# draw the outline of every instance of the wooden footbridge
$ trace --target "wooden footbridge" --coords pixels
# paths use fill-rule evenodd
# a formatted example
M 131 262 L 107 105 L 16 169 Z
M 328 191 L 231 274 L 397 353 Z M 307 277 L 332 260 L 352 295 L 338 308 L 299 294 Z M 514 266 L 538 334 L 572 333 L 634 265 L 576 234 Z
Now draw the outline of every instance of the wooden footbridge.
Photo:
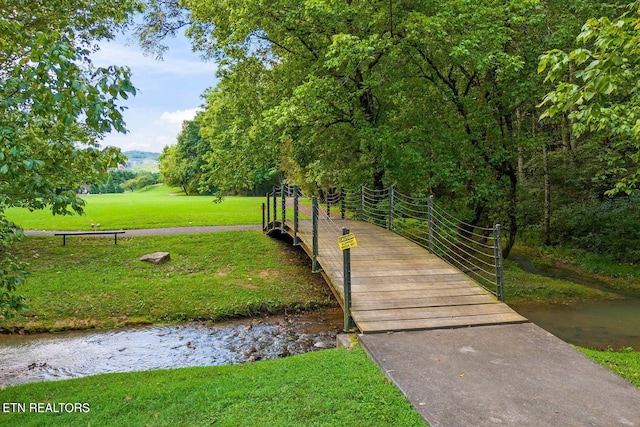
M 501 257 L 499 245 L 499 228 L 474 230 L 437 208 L 431 198 L 408 198 L 390 189 L 378 192 L 361 187 L 358 191 L 327 195 L 321 204 L 315 197 L 307 198 L 295 187 L 282 186 L 273 190 L 263 208 L 263 229 L 269 235 L 288 234 L 295 245 L 301 245 L 312 260 L 314 270 L 322 273 L 345 313 L 345 330 L 354 324 L 362 333 L 520 323 L 528 321 L 500 301 L 502 297 Z M 338 238 L 347 233 L 346 246 L 352 246 L 354 236 L 357 246 L 341 250 Z M 492 283 L 497 286 L 494 293 L 486 285 Z

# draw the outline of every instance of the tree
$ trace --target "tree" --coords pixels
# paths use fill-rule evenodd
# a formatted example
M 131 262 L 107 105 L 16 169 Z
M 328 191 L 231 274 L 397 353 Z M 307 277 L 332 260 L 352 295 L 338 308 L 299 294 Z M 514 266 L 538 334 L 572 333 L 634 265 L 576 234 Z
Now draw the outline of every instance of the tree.
M 0 17 L 0 147 L 0 233 L 3 237 L 0 249 L 0 316 L 6 316 L 23 306 L 23 299 L 13 293 L 26 277 L 24 266 L 12 252 L 12 245 L 23 236 L 19 226 L 6 220 L 4 213 L 7 207 L 16 206 L 39 210 L 49 206 L 54 214 L 82 213 L 84 203 L 77 193 L 80 184 L 95 182 L 107 169 L 125 161 L 119 150 L 108 147 L 102 150 L 98 143 L 101 136 L 110 131 L 125 132 L 121 108 L 116 103 L 135 93 L 128 69 L 119 67 L 97 68 L 89 61 L 94 41 L 112 37 L 113 31 L 125 24 L 132 12 L 140 8 L 134 0 L 107 0 L 93 4 L 90 11 L 83 0 L 36 0 L 28 2 L 0 0 L 3 13 Z
M 132 178 L 121 184 L 121 191 L 128 189 L 132 191 L 138 189 L 142 189 L 155 184 L 157 180 L 155 175 L 151 173 L 146 172 L 138 174 L 136 178 Z
M 212 150 L 211 146 L 208 141 L 203 138 L 200 131 L 203 125 L 202 120 L 202 114 L 200 111 L 193 120 L 184 121 L 182 125 L 182 130 L 178 136 L 174 152 L 176 173 L 180 175 L 180 185 L 186 193 L 211 194 L 215 187 L 210 186 L 207 179 L 203 175 L 207 156 Z M 162 168 L 166 171 L 166 167 Z
M 567 113 L 573 122 L 573 130 L 578 135 L 592 133 L 589 143 L 593 150 L 603 151 L 603 169 L 600 176 L 614 175 L 618 181 L 606 194 L 631 193 L 639 188 L 640 177 L 640 96 L 637 83 L 640 77 L 640 3 L 636 1 L 629 4 L 625 13 L 613 20 L 606 17 L 588 19 L 575 41 L 583 46 L 567 52 L 557 49 L 551 50 L 540 58 L 539 72 L 546 72 L 546 80 L 555 83 L 555 88 L 544 97 L 541 106 L 545 108 L 543 118 L 555 118 Z M 597 136 L 604 135 L 604 139 Z
M 159 165 L 160 179 L 165 185 L 169 186 L 180 187 L 188 195 L 188 172 L 185 168 L 184 162 L 179 164 L 176 153 L 177 150 L 175 145 L 164 147 L 159 159 L 160 161 Z
M 211 150 L 206 152 L 202 169 L 201 182 L 211 189 L 216 188 L 221 194 L 233 192 L 258 191 L 271 184 L 280 176 L 277 165 L 280 153 L 278 139 L 263 117 L 266 111 L 277 102 L 279 86 L 271 81 L 272 77 L 262 63 L 250 58 L 246 58 L 234 68 L 232 73 L 225 73 L 216 88 L 209 92 L 206 99 L 206 108 L 200 117 L 200 135 Z
M 551 0 L 484 0 L 471 3 L 467 0 L 427 1 L 347 1 L 288 0 L 243 2 L 186 0 L 180 3 L 171 1 L 164 13 L 155 14 L 155 35 L 186 26 L 196 48 L 221 62 L 221 82 L 208 96 L 201 135 L 212 145 L 206 177 L 241 184 L 267 164 L 294 182 L 322 188 L 368 184 L 377 188 L 393 184 L 406 193 L 430 192 L 446 200 L 467 221 L 478 226 L 500 221 L 508 231 L 505 257 L 516 240 L 521 179 L 545 158 L 545 148 L 552 152 L 561 133 L 558 126 L 539 126 L 536 106 L 544 90 L 544 79 L 537 71 L 539 54 L 553 46 L 567 47 L 589 14 L 614 10 L 618 2 Z M 167 3 L 151 0 L 156 5 Z

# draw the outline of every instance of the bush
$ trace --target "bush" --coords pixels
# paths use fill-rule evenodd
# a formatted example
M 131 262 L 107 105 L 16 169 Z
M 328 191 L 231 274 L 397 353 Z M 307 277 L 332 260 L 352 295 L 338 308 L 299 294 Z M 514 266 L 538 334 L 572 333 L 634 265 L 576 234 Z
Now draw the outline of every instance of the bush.
M 552 217 L 552 226 L 553 244 L 569 245 L 593 253 L 610 255 L 622 262 L 640 262 L 640 194 L 635 196 L 603 201 L 593 200 L 585 203 L 570 205 L 557 210 Z

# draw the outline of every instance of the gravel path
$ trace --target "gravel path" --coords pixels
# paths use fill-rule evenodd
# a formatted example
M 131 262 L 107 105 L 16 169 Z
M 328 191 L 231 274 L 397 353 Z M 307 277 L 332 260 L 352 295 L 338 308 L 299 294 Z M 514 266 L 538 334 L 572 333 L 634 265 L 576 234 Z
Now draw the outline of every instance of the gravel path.
M 183 234 L 193 234 L 215 232 L 235 231 L 256 230 L 261 230 L 261 225 L 235 225 L 233 226 L 205 226 L 183 227 L 166 228 L 144 229 L 138 229 L 126 230 L 125 236 L 149 236 L 160 235 Z M 25 230 L 25 236 L 52 236 L 63 231 L 59 230 L 49 231 L 51 230 Z

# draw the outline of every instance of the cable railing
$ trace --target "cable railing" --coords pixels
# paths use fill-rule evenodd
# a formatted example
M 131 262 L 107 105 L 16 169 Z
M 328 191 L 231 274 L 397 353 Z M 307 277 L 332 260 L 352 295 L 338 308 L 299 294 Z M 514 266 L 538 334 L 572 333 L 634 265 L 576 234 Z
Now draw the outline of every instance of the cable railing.
M 325 262 L 346 262 L 342 259 L 345 254 L 334 244 L 326 244 L 319 248 L 318 231 L 327 235 L 332 243 L 345 232 L 345 223 L 338 224 L 341 220 L 350 219 L 361 220 L 388 229 L 425 248 L 462 272 L 503 301 L 504 293 L 500 239 L 501 226 L 497 224 L 492 227 L 484 227 L 463 221 L 450 213 L 436 203 L 433 196 L 412 196 L 397 191 L 394 186 L 381 190 L 369 188 L 363 185 L 356 189 L 344 189 L 321 192 L 319 197 L 306 195 L 296 186 L 281 185 L 273 187 L 273 191 L 267 195 L 267 201 L 263 218 L 263 228 L 268 232 L 277 227 L 283 233 L 291 232 L 295 244 L 299 243 L 297 235 L 300 216 L 306 213 L 313 219 L 313 267 L 315 272 L 320 269 L 317 259 L 320 250 Z M 291 199 L 293 206 L 288 209 L 287 199 Z
M 340 224 L 338 222 L 344 220 L 346 212 L 342 194 L 333 192 L 324 193 L 319 197 L 307 195 L 296 186 L 291 186 L 284 184 L 280 186 L 274 186 L 271 192 L 267 194 L 267 200 L 263 207 L 263 230 L 268 233 L 278 229 L 283 234 L 291 234 L 293 238 L 293 244 L 297 245 L 301 243 L 299 236 L 301 219 L 311 219 L 312 225 L 312 241 L 311 245 L 312 271 L 317 272 L 322 270 L 319 258 L 325 266 L 331 264 L 344 266 L 342 280 L 343 284 L 344 330 L 348 331 L 354 324 L 351 315 L 351 282 L 350 249 L 341 249 L 338 244 L 340 236 L 348 235 L 349 231 L 345 226 L 344 222 Z M 336 206 L 340 210 L 336 217 Z M 332 206 L 334 215 L 332 219 Z

